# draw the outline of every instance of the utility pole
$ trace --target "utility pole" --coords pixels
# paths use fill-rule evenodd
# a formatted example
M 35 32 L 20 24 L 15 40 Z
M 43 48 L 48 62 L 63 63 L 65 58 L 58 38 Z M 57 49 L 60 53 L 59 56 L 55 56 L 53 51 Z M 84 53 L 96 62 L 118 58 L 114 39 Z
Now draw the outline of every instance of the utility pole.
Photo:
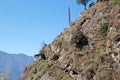
M 69 25 L 70 27 L 71 22 L 71 18 L 70 7 L 68 5 L 68 15 Z

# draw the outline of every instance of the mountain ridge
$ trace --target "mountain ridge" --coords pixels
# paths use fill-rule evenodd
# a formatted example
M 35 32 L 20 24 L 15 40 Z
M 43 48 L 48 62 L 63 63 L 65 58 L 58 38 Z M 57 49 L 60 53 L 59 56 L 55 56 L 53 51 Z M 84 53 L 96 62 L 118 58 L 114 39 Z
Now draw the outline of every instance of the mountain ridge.
M 31 62 L 33 61 L 33 57 L 32 56 L 28 56 L 24 54 L 10 54 L 6 52 L 2 51 L 0 51 L 0 71 L 1 73 L 5 73 L 7 76 L 8 80 L 18 80 L 20 76 L 20 75 L 22 72 L 25 66 L 26 66 Z
M 26 68 L 22 74 L 20 80 L 120 80 L 120 30 L 120 2 L 113 4 L 108 0 L 106 1 L 107 0 L 99 2 L 96 3 L 88 9 L 81 13 L 81 15 L 76 21 L 72 22 L 70 27 L 65 29 L 64 30 L 61 34 L 56 37 L 52 43 L 48 45 L 43 47 L 40 51 L 39 54 L 43 54 L 46 56 L 46 60 L 35 61 L 26 67 Z

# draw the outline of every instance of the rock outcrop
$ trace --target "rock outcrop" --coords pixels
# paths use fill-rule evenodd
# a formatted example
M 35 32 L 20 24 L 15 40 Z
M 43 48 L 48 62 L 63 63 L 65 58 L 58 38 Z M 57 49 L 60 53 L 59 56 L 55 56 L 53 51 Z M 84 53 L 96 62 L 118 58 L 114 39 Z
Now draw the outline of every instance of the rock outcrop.
M 45 54 L 46 60 L 36 61 L 32 63 L 28 66 L 25 69 L 22 75 L 20 80 L 120 80 L 120 2 L 117 3 L 113 5 L 111 2 L 107 1 L 103 2 L 99 2 L 92 6 L 87 10 L 81 13 L 81 15 L 75 22 L 71 23 L 71 26 L 63 31 L 52 43 L 42 48 L 42 49 L 39 54 Z

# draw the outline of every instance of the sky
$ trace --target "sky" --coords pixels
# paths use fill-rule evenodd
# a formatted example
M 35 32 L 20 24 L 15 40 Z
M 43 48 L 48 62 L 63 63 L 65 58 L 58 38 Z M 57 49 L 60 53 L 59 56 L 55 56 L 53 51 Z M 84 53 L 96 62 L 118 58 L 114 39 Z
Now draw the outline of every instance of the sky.
M 63 28 L 67 28 L 69 27 L 68 22 L 68 6 L 70 6 L 71 12 L 71 20 L 74 21 L 78 18 L 80 13 L 84 10 L 84 6 L 80 5 L 77 5 L 76 0 L 0 0 L 0 50 L 3 51 L 13 54 L 16 54 L 23 53 L 30 56 L 35 56 L 33 55 L 38 54 L 42 46 L 43 42 L 47 44 L 50 44 L 56 37 L 58 35 L 65 29 Z

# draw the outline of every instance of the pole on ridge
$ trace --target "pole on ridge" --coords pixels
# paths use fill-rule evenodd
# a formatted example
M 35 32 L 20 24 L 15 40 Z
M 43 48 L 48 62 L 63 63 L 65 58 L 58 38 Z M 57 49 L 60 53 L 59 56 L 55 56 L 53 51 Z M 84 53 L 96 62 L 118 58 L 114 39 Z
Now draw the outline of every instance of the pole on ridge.
M 68 5 L 68 15 L 69 25 L 70 27 L 71 19 L 70 8 Z

